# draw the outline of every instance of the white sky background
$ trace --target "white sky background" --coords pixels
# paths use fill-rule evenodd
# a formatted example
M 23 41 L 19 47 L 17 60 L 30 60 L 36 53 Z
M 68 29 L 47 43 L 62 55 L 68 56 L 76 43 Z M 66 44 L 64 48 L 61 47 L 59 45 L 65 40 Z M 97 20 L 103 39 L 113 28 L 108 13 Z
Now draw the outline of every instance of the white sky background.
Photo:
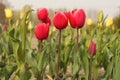
M 8 0 L 8 1 L 11 5 L 13 9 L 22 9 L 22 7 L 26 4 L 28 4 L 32 6 L 32 10 L 33 9 L 37 10 L 35 9 L 42 7 L 50 8 L 54 9 L 61 8 L 71 9 L 71 10 L 75 8 L 82 8 L 86 10 L 92 9 L 99 10 L 103 10 L 105 14 L 108 14 L 109 16 L 113 16 L 119 13 L 119 8 L 117 7 L 120 7 L 120 0 Z

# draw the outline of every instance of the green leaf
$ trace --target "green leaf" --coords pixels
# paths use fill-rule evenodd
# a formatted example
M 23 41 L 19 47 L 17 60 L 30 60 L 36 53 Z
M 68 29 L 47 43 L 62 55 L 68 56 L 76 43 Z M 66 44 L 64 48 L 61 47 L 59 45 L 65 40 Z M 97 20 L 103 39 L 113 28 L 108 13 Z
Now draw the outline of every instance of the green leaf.
M 22 53 L 21 53 L 23 57 L 23 63 L 25 60 L 25 54 L 26 44 L 27 30 L 27 25 L 26 20 L 27 22 L 27 17 L 30 13 L 32 10 L 30 10 L 26 12 L 22 20 L 20 28 L 20 33 L 22 34 L 20 34 L 22 46 L 21 49 L 22 47 Z
M 28 67 L 23 64 L 20 66 L 19 65 L 20 71 L 19 72 L 19 76 L 20 80 L 29 80 L 31 77 L 31 73 L 29 69 L 29 67 Z
M 104 80 L 107 80 L 111 73 L 113 69 L 113 66 L 114 62 L 112 57 L 112 60 L 108 65 L 105 73 L 103 77 Z
M 15 71 L 17 67 L 16 64 L 11 64 L 6 66 L 5 75 L 6 73 L 5 78 L 8 79 L 11 75 L 14 71 Z
M 120 55 L 116 55 L 115 58 L 115 62 L 113 72 L 113 80 L 119 80 L 120 78 L 120 74 L 119 76 L 120 72 Z

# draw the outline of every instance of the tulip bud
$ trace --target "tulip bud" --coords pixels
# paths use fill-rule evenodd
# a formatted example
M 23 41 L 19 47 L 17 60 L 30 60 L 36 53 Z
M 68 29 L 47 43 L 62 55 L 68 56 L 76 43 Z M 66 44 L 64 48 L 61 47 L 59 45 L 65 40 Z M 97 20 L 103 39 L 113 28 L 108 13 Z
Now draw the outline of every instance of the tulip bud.
M 87 25 L 90 26 L 94 23 L 93 22 L 91 18 L 88 18 L 87 21 Z
M 38 23 L 35 28 L 34 31 L 34 33 L 37 39 L 39 40 L 43 40 L 48 38 L 49 32 L 49 24 L 42 23 Z
M 12 10 L 8 8 L 7 8 L 4 10 L 6 18 L 10 19 L 11 18 L 13 14 L 12 15 Z
M 29 20 L 28 29 L 28 30 L 32 30 L 33 28 L 32 22 L 30 21 Z
M 62 12 L 58 12 L 54 15 L 53 19 L 53 23 L 57 29 L 61 29 L 59 30 L 66 28 L 68 24 L 68 19 L 66 15 Z
M 113 22 L 113 20 L 110 16 L 110 18 L 108 18 L 106 23 L 106 27 L 108 27 L 112 26 Z
M 46 8 L 42 8 L 37 10 L 37 15 L 39 20 L 45 20 L 48 16 L 48 10 Z
M 103 11 L 100 11 L 98 14 L 98 23 L 101 23 L 103 21 L 104 17 Z
M 96 46 L 94 42 L 95 41 L 91 41 L 89 47 L 89 53 L 92 57 L 93 56 L 96 54 Z
M 6 31 L 8 27 L 8 25 L 6 24 L 4 24 L 3 27 Z

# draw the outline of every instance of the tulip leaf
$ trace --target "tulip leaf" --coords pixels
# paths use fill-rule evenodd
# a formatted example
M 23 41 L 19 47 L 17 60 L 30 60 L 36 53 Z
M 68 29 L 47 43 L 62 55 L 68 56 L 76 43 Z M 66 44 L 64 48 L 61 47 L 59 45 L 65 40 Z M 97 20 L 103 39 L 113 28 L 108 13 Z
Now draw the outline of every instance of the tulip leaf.
M 113 57 L 111 61 L 108 65 L 106 71 L 103 77 L 103 80 L 107 80 L 111 73 L 113 69 L 113 65 L 114 63 L 113 59 L 114 61 Z
M 120 72 L 120 68 L 119 70 L 120 66 L 120 55 L 116 55 L 115 58 L 115 60 L 113 72 L 113 80 L 119 80 L 120 78 L 120 74 L 119 76 Z
M 19 72 L 19 76 L 20 80 L 29 80 L 31 77 L 31 71 L 30 73 L 29 67 L 28 67 L 23 64 L 22 64 L 18 67 L 20 68 Z
M 27 28 L 28 24 L 26 23 L 27 19 L 27 17 L 30 13 L 32 10 L 30 10 L 26 12 L 22 20 L 20 29 L 21 37 L 22 49 L 22 53 L 21 53 L 23 57 L 23 63 L 25 60 L 25 51 L 26 45 L 26 41 L 27 37 L 26 39 L 27 35 Z

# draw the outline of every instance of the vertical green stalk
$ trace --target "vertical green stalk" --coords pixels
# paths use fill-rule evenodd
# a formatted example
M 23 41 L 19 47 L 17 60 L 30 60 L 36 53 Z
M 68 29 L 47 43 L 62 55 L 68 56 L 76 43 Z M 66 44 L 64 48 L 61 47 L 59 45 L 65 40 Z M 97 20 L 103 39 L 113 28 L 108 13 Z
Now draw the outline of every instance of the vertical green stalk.
M 13 28 L 12 27 L 11 19 L 8 19 L 9 29 Z
M 42 42 L 44 41 L 40 40 L 40 46 L 39 51 L 40 49 L 40 55 L 42 52 Z
M 42 52 L 43 44 L 42 46 L 43 40 L 40 40 L 39 51 L 40 54 L 37 55 L 41 58 L 40 63 L 41 67 L 40 67 L 41 69 L 43 65 L 41 61 L 42 59 L 43 61 L 43 57 L 40 56 L 43 56 Z M 43 79 L 43 75 L 42 71 L 38 71 L 37 78 L 37 80 L 39 80 Z M 39 63 L 39 62 L 38 61 L 38 63 Z
M 92 64 L 93 56 L 90 56 L 89 67 L 89 75 L 88 80 L 92 80 Z
M 76 51 L 78 51 L 78 47 L 79 35 L 79 29 L 77 27 L 77 32 L 76 43 Z
M 59 72 L 59 68 L 60 60 L 60 56 L 61 50 L 60 52 L 61 40 L 61 30 L 59 30 L 59 36 L 58 49 L 58 61 L 57 63 L 56 74 L 60 73 Z

